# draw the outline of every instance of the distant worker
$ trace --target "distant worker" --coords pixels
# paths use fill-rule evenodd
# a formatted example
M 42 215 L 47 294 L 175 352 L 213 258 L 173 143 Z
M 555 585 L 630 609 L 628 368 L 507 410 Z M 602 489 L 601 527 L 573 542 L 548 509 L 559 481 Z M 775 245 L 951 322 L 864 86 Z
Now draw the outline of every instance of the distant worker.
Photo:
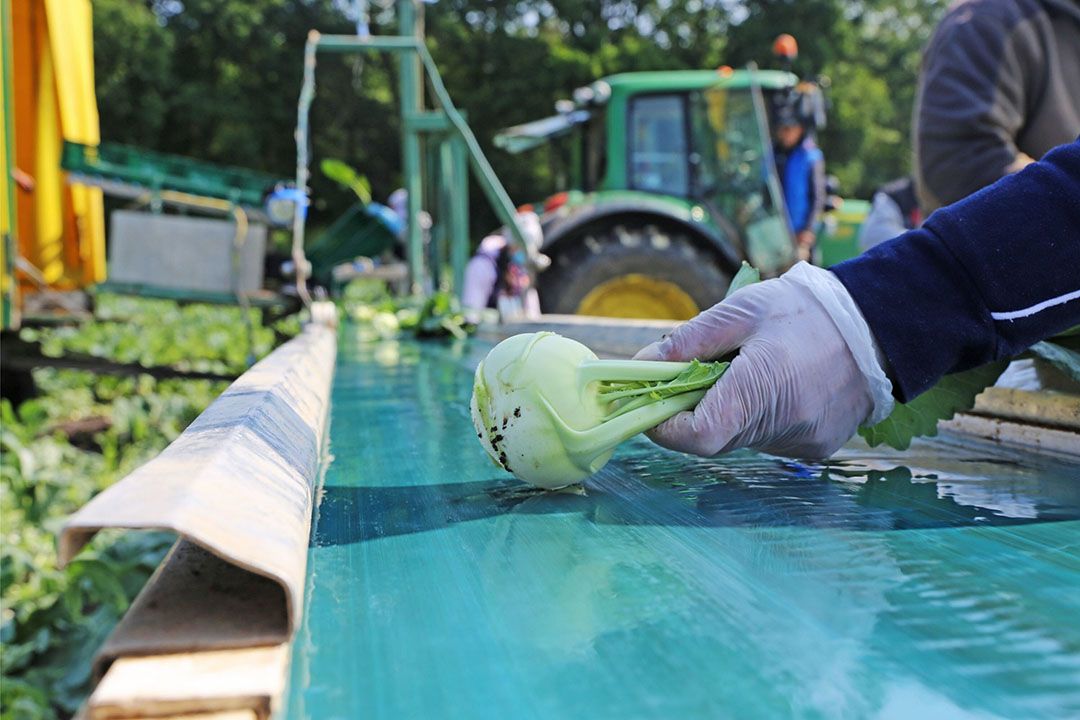
M 463 304 L 470 319 L 475 321 L 484 309 L 496 309 L 503 319 L 534 318 L 540 316 L 540 304 L 532 273 L 532 269 L 543 269 L 547 264 L 547 258 L 539 252 L 542 241 L 542 230 L 537 213 L 528 210 L 517 213 L 516 219 L 525 236 L 526 246 L 522 247 L 508 228 L 485 237 L 481 242 L 477 252 L 466 266 L 463 293 Z
M 401 224 L 403 228 L 407 225 L 408 217 L 408 192 L 403 188 L 397 188 L 388 197 L 387 204 L 401 220 Z M 400 234 L 404 235 L 404 229 Z
M 916 186 L 920 203 L 925 214 L 961 199 L 1042 157 L 1049 149 L 1073 141 L 1080 132 L 1080 0 L 962 0 L 953 4 L 936 30 L 925 53 L 916 101 L 914 136 Z
M 922 213 L 916 196 L 913 178 L 909 176 L 890 181 L 873 193 L 870 211 L 860 228 L 858 241 L 860 250 L 864 251 L 881 243 L 920 226 L 922 221 Z
M 776 144 L 774 152 L 778 175 L 782 184 L 789 223 L 794 233 L 800 260 L 810 260 L 816 244 L 817 229 L 822 218 L 827 198 L 827 187 L 824 156 L 807 130 L 806 119 L 801 117 L 793 103 L 786 103 L 777 109 L 775 123 Z

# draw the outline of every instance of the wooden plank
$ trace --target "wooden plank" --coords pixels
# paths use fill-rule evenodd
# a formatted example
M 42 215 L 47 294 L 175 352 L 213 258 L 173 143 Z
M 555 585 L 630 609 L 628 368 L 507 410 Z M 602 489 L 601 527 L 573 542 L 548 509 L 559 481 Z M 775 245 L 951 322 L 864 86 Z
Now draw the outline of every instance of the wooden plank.
M 1045 391 L 1036 392 L 1004 387 L 990 387 L 976 398 L 973 414 L 1020 421 L 1051 427 L 1076 430 L 1080 430 L 1080 395 Z
M 301 335 L 285 344 L 241 376 L 161 454 L 94 498 L 64 524 L 60 544 L 60 560 L 67 563 L 101 528 L 156 529 L 171 531 L 242 569 L 270 578 L 281 586 L 291 632 L 300 619 L 314 483 L 321 463 L 336 345 L 336 331 L 323 325 L 308 325 Z
M 995 418 L 961 413 L 951 420 L 940 423 L 940 429 L 982 438 L 1006 445 L 1024 447 L 1035 451 L 1080 458 L 1080 432 L 1070 430 L 1045 427 Z
M 143 283 L 107 281 L 96 285 L 95 292 L 125 295 L 132 295 L 149 298 L 164 299 L 182 302 L 222 305 L 237 305 L 239 301 L 236 293 L 168 287 Z M 252 307 L 263 308 L 273 308 L 296 307 L 297 301 L 293 298 L 283 296 L 267 290 L 260 290 L 245 293 L 245 299 Z
M 163 716 L 144 716 L 140 718 L 130 718 L 126 720 L 148 720 L 153 717 L 153 720 L 260 720 L 258 714 L 251 710 L 236 710 L 230 711 L 188 714 L 178 714 Z M 84 706 L 72 720 L 89 720 L 88 709 Z
M 86 371 L 94 373 L 122 376 L 133 376 L 146 375 L 159 379 L 172 378 L 199 379 L 219 381 L 232 381 L 236 379 L 236 375 L 224 375 L 217 373 L 179 370 L 166 366 L 145 366 L 138 363 L 124 363 L 80 353 L 69 353 L 56 357 L 47 356 L 42 352 L 40 343 L 26 341 L 17 336 L 5 340 L 0 351 L 0 362 L 6 369 L 32 369 L 40 367 L 53 367 Z
M 283 587 L 271 579 L 246 571 L 189 542 L 181 540 L 176 544 L 159 569 L 140 593 L 97 655 L 94 666 L 99 677 L 117 658 L 282 644 L 289 638 Z
M 267 719 L 283 692 L 288 663 L 288 639 L 300 618 L 314 487 L 322 461 L 336 343 L 336 309 L 329 303 L 313 304 L 314 324 L 244 374 L 159 456 L 96 497 L 64 524 L 60 546 L 61 561 L 68 562 L 98 530 L 110 527 L 169 530 L 182 537 L 106 642 L 96 662 L 98 673 L 105 672 L 84 713 L 87 718 L 163 718 L 205 713 L 238 713 L 228 718 Z
M 228 711 L 204 713 L 176 715 L 172 715 L 162 718 L 155 718 L 155 720 L 259 720 L 259 716 L 256 712 L 248 710 L 239 710 L 235 711 Z
M 170 716 L 160 720 L 259 720 L 259 716 L 256 712 L 248 710 L 240 710 L 236 711 L 229 711 L 191 714 L 175 715 Z
M 136 718 L 164 718 L 219 713 L 237 713 L 224 717 L 267 719 L 274 710 L 285 687 L 289 654 L 289 644 L 283 643 L 276 646 L 119 659 L 111 666 L 89 699 L 87 710 L 89 720 L 130 720 Z

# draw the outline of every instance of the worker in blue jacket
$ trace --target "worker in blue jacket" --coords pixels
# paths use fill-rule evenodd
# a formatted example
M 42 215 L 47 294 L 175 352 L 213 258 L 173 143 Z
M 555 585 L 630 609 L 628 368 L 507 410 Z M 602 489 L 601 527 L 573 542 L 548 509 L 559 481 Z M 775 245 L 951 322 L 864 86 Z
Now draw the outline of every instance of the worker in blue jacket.
M 639 359 L 666 360 L 713 359 L 739 350 L 729 369 L 693 411 L 682 412 L 650 432 L 655 442 L 673 449 L 707 456 L 745 446 L 789 457 L 821 458 L 837 450 L 861 425 L 874 424 L 890 414 L 894 401 L 908 402 L 948 374 L 1009 357 L 1080 322 L 1080 140 L 1055 149 L 1025 169 L 932 214 L 922 226 L 827 270 L 800 263 L 779 278 L 745 287 L 638 353 Z
M 800 260 L 809 260 L 815 247 L 817 229 L 822 218 L 827 194 L 824 156 L 807 130 L 805 119 L 800 116 L 795 103 L 786 103 L 778 109 L 775 119 L 775 132 L 776 140 L 774 155 L 778 175 L 782 184 L 789 224 L 795 237 Z

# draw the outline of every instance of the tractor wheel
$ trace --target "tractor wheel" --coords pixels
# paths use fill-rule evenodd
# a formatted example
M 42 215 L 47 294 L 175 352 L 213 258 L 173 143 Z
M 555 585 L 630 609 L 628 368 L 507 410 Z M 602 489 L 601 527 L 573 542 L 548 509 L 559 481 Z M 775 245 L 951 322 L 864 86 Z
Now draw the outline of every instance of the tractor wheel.
M 688 237 L 654 226 L 635 227 L 613 226 L 587 232 L 563 245 L 563 249 L 555 254 L 552 266 L 539 276 L 540 297 L 545 312 L 613 317 L 682 320 L 688 319 L 722 299 L 732 276 L 721 269 L 714 258 L 694 245 Z

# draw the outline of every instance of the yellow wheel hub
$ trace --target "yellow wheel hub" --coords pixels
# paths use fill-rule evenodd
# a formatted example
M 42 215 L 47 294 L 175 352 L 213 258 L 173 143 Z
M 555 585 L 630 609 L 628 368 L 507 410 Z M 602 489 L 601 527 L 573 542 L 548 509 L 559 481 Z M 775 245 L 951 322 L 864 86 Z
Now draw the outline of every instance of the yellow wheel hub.
M 639 274 L 629 274 L 611 279 L 592 289 L 581 301 L 576 312 L 583 315 L 628 318 L 685 320 L 694 317 L 700 310 L 690 295 L 673 283 Z

